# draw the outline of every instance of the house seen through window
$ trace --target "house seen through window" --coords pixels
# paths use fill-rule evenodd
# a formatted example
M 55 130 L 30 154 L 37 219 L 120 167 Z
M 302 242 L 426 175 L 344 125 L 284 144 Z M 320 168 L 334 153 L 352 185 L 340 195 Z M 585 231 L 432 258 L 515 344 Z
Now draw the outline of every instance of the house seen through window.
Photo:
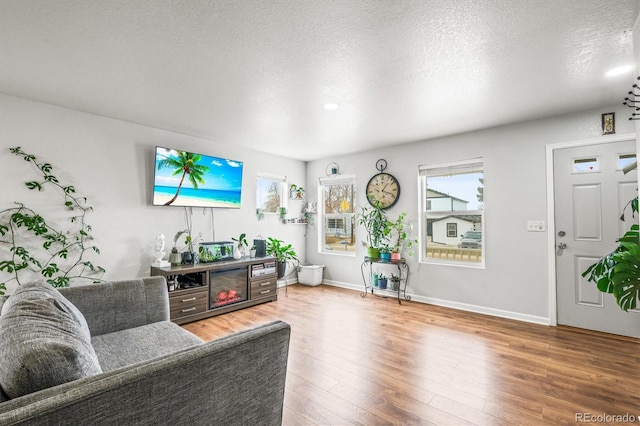
M 422 245 L 424 249 L 421 258 L 425 262 L 484 266 L 485 257 L 484 230 L 484 176 L 482 159 L 474 159 L 454 163 L 420 166 L 422 219 Z
M 320 212 L 323 225 L 321 233 L 319 252 L 355 256 L 356 246 L 356 226 L 354 210 L 355 196 L 355 178 L 342 176 L 338 178 L 320 178 L 320 194 L 322 194 L 322 208 Z

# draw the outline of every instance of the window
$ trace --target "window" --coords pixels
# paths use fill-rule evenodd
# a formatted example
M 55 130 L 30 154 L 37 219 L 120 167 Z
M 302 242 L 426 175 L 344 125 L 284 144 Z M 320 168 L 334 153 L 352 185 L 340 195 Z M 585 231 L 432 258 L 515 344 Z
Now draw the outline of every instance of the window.
M 430 263 L 441 263 L 471 266 L 484 266 L 485 248 L 483 235 L 484 227 L 484 176 L 482 159 L 472 159 L 453 163 L 419 166 L 421 186 L 422 226 L 421 236 L 422 242 L 421 247 L 426 247 L 420 259 Z
M 448 223 L 446 224 L 447 228 L 447 237 L 453 237 L 453 238 L 457 237 L 457 223 Z
M 621 170 L 625 170 L 626 167 L 632 168 L 635 163 L 636 165 L 636 155 L 635 153 L 632 153 L 628 154 L 619 154 L 618 157 L 618 169 Z
M 320 230 L 321 234 L 319 252 L 355 256 L 356 247 L 354 203 L 355 199 L 355 177 L 340 176 L 336 177 L 320 178 L 320 193 L 322 198 L 321 202 L 322 208 L 320 212 L 323 226 Z
M 263 174 L 258 174 L 256 182 L 256 209 L 263 213 L 277 213 L 280 207 L 285 207 L 283 193 L 283 188 L 286 183 L 286 176 L 275 176 Z
M 586 158 L 573 158 L 573 173 L 591 173 L 599 171 L 599 157 L 590 157 Z

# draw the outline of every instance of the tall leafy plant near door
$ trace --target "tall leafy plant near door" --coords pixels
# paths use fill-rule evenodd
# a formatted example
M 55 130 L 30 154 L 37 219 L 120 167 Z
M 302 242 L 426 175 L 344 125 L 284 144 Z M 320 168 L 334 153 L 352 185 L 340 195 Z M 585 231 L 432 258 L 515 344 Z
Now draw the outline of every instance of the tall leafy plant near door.
M 20 202 L 14 202 L 14 206 L 0 211 L 0 295 L 5 294 L 7 283 L 14 281 L 19 284 L 23 281 L 32 280 L 34 276 L 41 276 L 54 287 L 67 287 L 72 279 L 100 281 L 105 269 L 90 261 L 91 254 L 100 254 L 99 249 L 93 244 L 92 227 L 86 222 L 87 214 L 94 209 L 87 203 L 86 197 L 76 195 L 75 186 L 62 184 L 53 173 L 53 165 L 39 161 L 36 156 L 26 153 L 19 147 L 9 149 L 11 153 L 33 165 L 40 175 L 38 179 L 26 182 L 27 189 L 31 191 L 43 192 L 49 187 L 61 193 L 60 207 L 68 214 L 68 226 L 61 227 L 45 219 L 40 213 Z
M 595 283 L 599 291 L 613 294 L 620 308 L 625 311 L 632 310 L 636 308 L 640 299 L 640 227 L 634 223 L 630 228 L 617 242 L 619 243 L 615 250 L 606 255 L 583 272 L 582 276 Z M 638 212 L 638 196 L 628 203 L 635 217 Z M 620 219 L 624 221 L 624 213 Z

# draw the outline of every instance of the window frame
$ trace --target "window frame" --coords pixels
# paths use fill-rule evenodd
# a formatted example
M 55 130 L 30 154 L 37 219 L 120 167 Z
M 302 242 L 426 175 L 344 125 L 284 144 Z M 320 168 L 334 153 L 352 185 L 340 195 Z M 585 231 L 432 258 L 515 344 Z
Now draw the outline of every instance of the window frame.
M 446 225 L 446 229 L 447 237 L 457 237 L 458 234 L 457 227 L 458 224 L 455 222 L 447 222 Z
M 286 176 L 263 173 L 256 173 L 256 211 L 260 210 L 262 214 L 269 215 L 277 215 L 279 208 L 287 208 L 288 191 L 286 189 L 288 188 L 287 183 L 287 178 Z M 273 183 L 279 183 L 279 207 L 274 211 L 268 211 L 261 209 L 264 204 L 265 198 L 262 198 L 262 203 L 260 203 L 261 194 L 259 192 L 260 183 L 259 185 L 259 180 L 265 181 L 269 181 Z
M 318 253 L 332 255 L 355 257 L 357 252 L 356 235 L 356 213 L 355 209 L 356 189 L 356 179 L 355 175 L 331 175 L 331 176 L 319 178 L 318 185 L 318 224 Z M 327 224 L 327 220 L 332 220 L 336 223 L 341 220 L 344 221 L 344 226 L 351 222 L 351 230 L 354 240 L 353 251 L 327 250 L 326 245 L 327 238 L 326 234 Z M 325 200 L 325 188 L 332 185 L 352 185 L 351 213 L 328 213 L 325 211 L 326 207 Z
M 419 223 L 420 229 L 419 241 L 421 249 L 419 259 L 420 263 L 467 267 L 484 269 L 486 264 L 485 201 L 484 197 L 485 179 L 485 166 L 483 157 L 450 162 L 420 165 L 418 169 L 420 193 L 419 205 L 421 218 Z M 475 261 L 457 258 L 440 258 L 427 256 L 429 248 L 435 245 L 429 242 L 428 234 L 429 227 L 429 216 L 444 219 L 448 216 L 459 218 L 466 216 L 480 216 L 480 229 L 472 228 L 482 232 L 482 243 L 480 255 L 480 261 Z M 453 175 L 471 174 L 474 173 L 481 173 L 483 196 L 480 208 L 472 210 L 455 210 L 453 200 L 451 210 L 430 210 L 433 205 L 427 198 L 427 182 L 428 178 Z M 448 235 L 448 222 L 447 223 L 446 231 Z

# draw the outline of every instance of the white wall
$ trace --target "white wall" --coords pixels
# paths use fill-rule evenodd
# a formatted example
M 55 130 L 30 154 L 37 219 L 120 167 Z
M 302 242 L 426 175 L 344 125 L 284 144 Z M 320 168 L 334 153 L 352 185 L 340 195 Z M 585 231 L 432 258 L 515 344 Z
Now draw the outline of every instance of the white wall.
M 304 226 L 284 225 L 278 222 L 275 215 L 268 215 L 260 222 L 255 216 L 255 178 L 257 172 L 286 175 L 289 182 L 306 188 L 305 163 L 229 145 L 222 141 L 211 141 L 4 95 L 0 95 L 0 210 L 7 209 L 17 200 L 39 208 L 46 219 L 60 209 L 53 204 L 62 202 L 52 191 L 42 194 L 34 194 L 24 188 L 24 182 L 39 177 L 28 164 L 9 152 L 10 147 L 18 146 L 54 166 L 54 174 L 67 184 L 73 184 L 81 195 L 85 195 L 95 210 L 88 218 L 101 253 L 93 262 L 107 268 L 106 279 L 123 279 L 149 275 L 149 267 L 154 257 L 153 248 L 157 235 L 165 233 L 168 253 L 175 233 L 185 227 L 184 208 L 151 206 L 155 145 L 173 147 L 244 161 L 242 206 L 240 210 L 214 209 L 213 226 L 209 210 L 193 209 L 194 232 L 203 232 L 205 240 L 228 240 L 245 231 L 250 240 L 257 235 L 276 237 L 292 243 L 304 258 Z M 7 247 L 0 245 L 0 259 L 7 257 Z M 265 147 L 270 142 L 265 134 Z
M 360 266 L 365 250 L 358 244 L 356 258 L 318 253 L 317 215 L 305 241 L 304 226 L 280 224 L 273 215 L 256 221 L 254 176 L 259 172 L 287 175 L 288 182 L 306 187 L 308 201 L 318 200 L 318 177 L 324 177 L 327 163 L 336 161 L 342 174 L 357 175 L 358 205 L 365 205 L 364 188 L 370 177 L 376 173 L 375 162 L 382 157 L 388 161 L 388 171 L 399 178 L 402 188 L 400 201 L 389 212 L 392 217 L 405 210 L 417 229 L 418 209 L 418 165 L 483 157 L 485 166 L 485 227 L 486 265 L 485 269 L 419 264 L 416 255 L 409 260 L 411 275 L 408 290 L 414 299 L 544 322 L 549 316 L 548 250 L 546 233 L 525 232 L 527 220 L 546 220 L 545 145 L 601 137 L 600 113 L 615 111 L 617 134 L 635 132 L 635 122 L 628 121 L 629 111 L 625 106 L 616 106 L 431 140 L 306 163 L 226 145 L 223 141 L 210 141 L 0 94 L 0 211 L 20 200 L 42 208 L 45 216 L 58 199 L 48 194 L 31 194 L 23 188 L 23 182 L 37 175 L 8 151 L 9 147 L 18 146 L 53 164 L 59 177 L 79 190 L 96 209 L 89 217 L 101 254 L 95 261 L 107 269 L 106 279 L 121 279 L 148 275 L 156 236 L 163 232 L 169 241 L 178 229 L 184 229 L 184 209 L 151 206 L 150 197 L 153 175 L 153 149 L 157 145 L 187 149 L 207 154 L 243 160 L 245 164 L 242 206 L 240 210 L 215 209 L 214 227 L 202 209 L 194 209 L 194 228 L 208 239 L 225 240 L 245 232 L 251 238 L 257 234 L 276 237 L 292 243 L 306 263 L 325 264 L 324 277 L 333 284 L 362 289 Z M 364 229 L 357 227 L 358 242 L 365 240 Z M 0 256 L 4 257 L 6 248 L 0 246 Z
M 357 175 L 358 205 L 365 205 L 364 188 L 370 177 L 376 173 L 375 162 L 382 157 L 388 161 L 387 171 L 399 179 L 401 186 L 401 199 L 388 213 L 393 219 L 402 211 L 408 212 L 408 217 L 417 227 L 418 213 L 418 165 L 483 157 L 485 172 L 485 230 L 486 268 L 458 267 L 420 263 L 415 255 L 409 262 L 411 273 L 408 291 L 414 299 L 544 323 L 549 319 L 548 247 L 546 233 L 525 231 L 528 220 L 546 221 L 546 180 L 545 145 L 555 143 L 591 139 L 601 137 L 601 113 L 616 111 L 616 134 L 634 133 L 636 127 L 628 120 L 630 109 L 620 105 L 436 139 L 362 153 L 310 162 L 307 168 L 308 197 L 317 197 L 317 180 L 324 175 L 327 164 L 332 161 L 338 162 L 341 173 Z M 307 260 L 311 263 L 325 265 L 324 278 L 336 285 L 362 289 L 360 265 L 365 254 L 361 244 L 357 244 L 357 256 L 351 258 L 317 253 L 317 224 L 307 239 Z M 358 242 L 366 239 L 362 226 L 357 229 Z

